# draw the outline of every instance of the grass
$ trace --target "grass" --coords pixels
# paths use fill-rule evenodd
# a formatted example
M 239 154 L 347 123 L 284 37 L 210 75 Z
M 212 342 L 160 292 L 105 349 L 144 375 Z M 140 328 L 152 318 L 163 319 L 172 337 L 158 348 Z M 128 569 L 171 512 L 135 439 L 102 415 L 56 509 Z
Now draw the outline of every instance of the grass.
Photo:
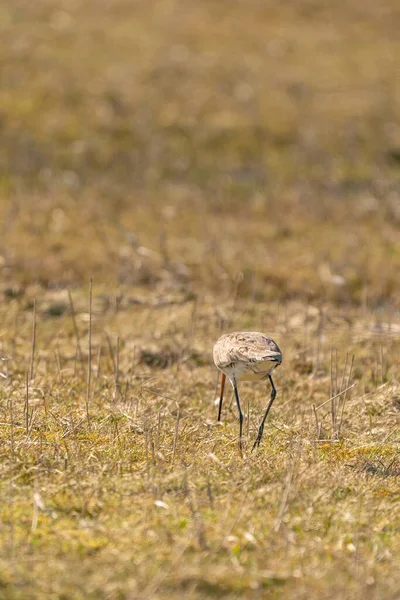
M 334 7 L 330 2 L 281 3 L 233 0 L 227 8 L 214 2 L 58 2 L 41 0 L 31 5 L 15 0 L 0 8 L 0 230 L 0 370 L 3 374 L 0 384 L 0 597 L 6 599 L 263 598 L 395 600 L 399 593 L 399 353 L 400 185 L 399 156 L 399 9 L 396 1 L 363 4 L 350 0 Z M 217 373 L 212 364 L 212 345 L 223 330 L 268 331 L 282 348 L 284 363 L 276 372 L 277 398 L 269 416 L 260 450 L 249 452 L 270 392 L 261 384 L 241 384 L 240 391 L 246 416 L 244 457 L 237 449 L 238 421 L 231 391 L 226 397 L 222 425 L 216 422 Z M 356 383 L 335 401 L 336 427 L 332 422 L 331 396 Z M 92 310 L 88 289 L 93 280 Z

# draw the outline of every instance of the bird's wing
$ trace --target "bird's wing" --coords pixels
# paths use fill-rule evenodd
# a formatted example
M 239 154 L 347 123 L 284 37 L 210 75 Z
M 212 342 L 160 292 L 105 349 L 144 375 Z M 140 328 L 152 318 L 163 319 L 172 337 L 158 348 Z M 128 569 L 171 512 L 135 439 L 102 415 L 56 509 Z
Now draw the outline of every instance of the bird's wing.
M 270 338 L 264 334 L 251 332 L 241 332 L 236 334 L 231 334 L 224 339 L 221 339 L 221 343 L 217 345 L 214 351 L 214 355 L 218 360 L 220 366 L 227 366 L 234 362 L 256 363 L 268 360 L 272 362 L 282 362 L 282 355 L 280 350 L 276 343 Z

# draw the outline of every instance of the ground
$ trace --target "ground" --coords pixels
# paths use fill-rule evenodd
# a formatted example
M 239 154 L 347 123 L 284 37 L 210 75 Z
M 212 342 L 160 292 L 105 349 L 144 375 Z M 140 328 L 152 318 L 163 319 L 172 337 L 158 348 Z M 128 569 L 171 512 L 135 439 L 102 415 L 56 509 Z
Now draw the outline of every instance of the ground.
M 0 8 L 0 299 L 0 515 L 0 597 L 7 599 L 263 598 L 395 600 L 400 597 L 399 425 L 400 279 L 400 7 L 397 1 L 363 2 L 233 0 L 229 2 L 94 0 L 8 0 Z M 270 392 L 266 383 L 242 383 L 240 391 L 246 419 L 243 455 L 238 450 L 238 420 L 232 391 L 227 389 L 222 423 L 217 423 L 218 374 L 212 362 L 212 345 L 223 331 L 256 330 L 271 334 L 283 352 L 283 363 L 274 376 L 278 393 L 259 450 L 250 452 Z

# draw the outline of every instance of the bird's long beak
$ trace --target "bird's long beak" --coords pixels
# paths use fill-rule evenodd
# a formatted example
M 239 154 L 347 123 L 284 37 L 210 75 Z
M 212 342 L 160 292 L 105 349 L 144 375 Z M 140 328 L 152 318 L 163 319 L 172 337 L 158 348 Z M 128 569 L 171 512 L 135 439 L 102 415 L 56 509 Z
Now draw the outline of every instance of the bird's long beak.
M 223 372 L 222 374 L 221 380 L 220 395 L 219 404 L 218 417 L 218 421 L 220 421 L 221 417 L 222 406 L 223 400 L 224 387 L 225 385 L 226 376 Z

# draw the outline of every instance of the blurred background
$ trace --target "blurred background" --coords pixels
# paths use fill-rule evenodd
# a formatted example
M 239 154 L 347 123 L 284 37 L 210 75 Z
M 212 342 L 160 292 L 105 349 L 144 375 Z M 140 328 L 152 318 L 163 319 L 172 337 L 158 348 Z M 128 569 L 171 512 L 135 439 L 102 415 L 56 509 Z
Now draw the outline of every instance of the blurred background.
M 0 523 L 0 598 L 115 599 L 294 598 L 298 600 L 393 600 L 400 597 L 398 508 L 399 504 L 400 208 L 400 0 L 3 0 L 0 4 Z M 279 394 L 268 419 L 260 452 L 249 453 L 270 392 L 264 385 L 240 384 L 247 440 L 243 458 L 237 452 L 238 416 L 231 386 L 226 389 L 222 425 L 217 423 L 218 374 L 212 362 L 212 348 L 222 331 L 264 330 L 278 342 L 285 360 L 273 377 Z
M 298 0 L 282 3 L 275 0 L 232 0 L 228 2 L 165 0 L 152 2 L 141 0 L 14 0 L 3 3 L 0 12 L 0 256 L 2 293 L 7 297 L 25 293 L 33 285 L 44 290 L 86 285 L 90 276 L 100 288 L 119 289 L 136 287 L 144 293 L 200 295 L 223 299 L 235 297 L 257 301 L 297 299 L 399 309 L 400 224 L 400 6 L 397 0 L 363 1 Z

